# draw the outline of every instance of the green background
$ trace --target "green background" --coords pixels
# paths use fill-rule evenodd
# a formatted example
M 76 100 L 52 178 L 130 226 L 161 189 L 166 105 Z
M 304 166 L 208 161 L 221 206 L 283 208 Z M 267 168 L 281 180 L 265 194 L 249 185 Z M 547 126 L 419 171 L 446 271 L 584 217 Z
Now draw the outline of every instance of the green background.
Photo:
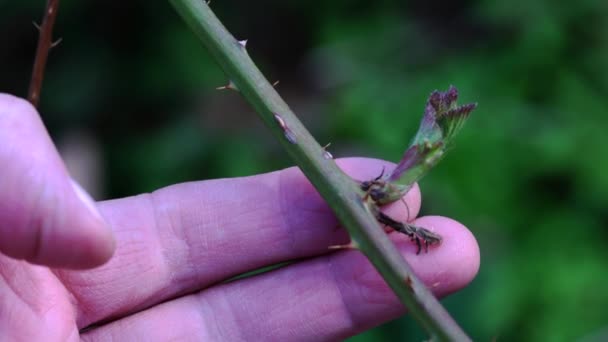
M 422 182 L 424 214 L 439 214 L 455 218 L 471 228 L 481 248 L 481 271 L 471 285 L 443 302 L 474 340 L 565 341 L 608 337 L 608 132 L 608 2 L 604 1 L 394 1 L 257 1 L 213 0 L 211 7 L 238 39 L 249 39 L 249 52 L 270 81 L 279 80 L 278 90 L 321 143 L 331 142 L 334 156 L 368 156 L 397 161 L 416 130 L 428 92 L 454 84 L 461 92 L 461 103 L 476 101 L 480 105 L 455 141 L 455 148 Z M 41 115 L 59 146 L 74 136 L 85 137 L 97 147 L 90 151 L 102 169 L 92 184 L 96 198 L 112 198 L 140 193 L 181 181 L 249 175 L 293 165 L 244 101 L 235 93 L 214 90 L 227 82 L 222 73 L 166 1 L 119 1 L 62 2 L 55 32 L 64 40 L 51 54 L 41 99 Z M 0 1 L 0 91 L 25 96 L 37 37 L 31 21 L 40 18 L 45 1 Z M 405 317 L 355 337 L 350 341 L 421 340 L 425 336 L 410 318 Z

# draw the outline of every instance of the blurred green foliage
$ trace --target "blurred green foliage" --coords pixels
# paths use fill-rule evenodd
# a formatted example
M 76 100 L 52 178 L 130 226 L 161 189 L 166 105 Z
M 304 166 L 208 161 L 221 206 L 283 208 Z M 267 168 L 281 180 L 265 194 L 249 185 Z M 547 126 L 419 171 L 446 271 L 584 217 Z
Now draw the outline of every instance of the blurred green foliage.
M 448 309 L 476 340 L 566 341 L 595 335 L 608 327 L 608 209 L 608 62 L 608 1 L 453 1 L 449 2 L 353 1 L 310 2 L 213 0 L 212 7 L 237 38 L 249 38 L 249 51 L 270 80 L 280 79 L 279 90 L 322 143 L 331 141 L 334 156 L 365 155 L 397 161 L 415 132 L 429 91 L 455 85 L 460 89 L 461 103 L 478 101 L 479 107 L 455 141 L 455 149 L 420 183 L 424 193 L 423 213 L 451 216 L 466 224 L 478 238 L 482 258 L 481 271 L 471 286 L 445 300 Z M 102 1 L 62 2 L 56 30 L 65 40 L 52 52 L 42 94 L 41 112 L 55 139 L 74 129 L 88 130 L 101 142 L 106 163 L 106 197 L 124 196 L 187 180 L 246 175 L 289 166 L 290 162 L 242 100 L 234 93 L 214 91 L 227 80 L 166 2 L 135 0 L 123 3 Z M 30 22 L 41 14 L 45 1 L 1 2 L 0 7 L 0 91 L 25 95 L 37 35 Z M 358 342 L 376 340 L 421 340 L 425 335 L 406 317 L 351 339 Z

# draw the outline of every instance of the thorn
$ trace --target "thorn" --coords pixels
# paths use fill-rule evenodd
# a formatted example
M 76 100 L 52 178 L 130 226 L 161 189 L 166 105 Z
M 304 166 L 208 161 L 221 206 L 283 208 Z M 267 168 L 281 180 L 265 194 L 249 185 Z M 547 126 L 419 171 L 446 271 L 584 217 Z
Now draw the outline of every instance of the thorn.
M 41 29 L 40 25 L 35 21 L 32 21 L 32 23 L 37 30 L 40 31 Z
M 331 250 L 358 250 L 359 248 L 357 244 L 355 242 L 351 241 L 350 243 L 341 245 L 334 245 L 328 246 L 328 249 Z
M 290 143 L 295 144 L 297 143 L 296 137 L 294 133 L 289 128 L 282 117 L 278 114 L 275 113 L 274 116 L 275 119 L 278 123 L 280 127 L 284 132 L 284 136 Z
M 51 49 L 56 47 L 57 46 L 62 42 L 63 38 L 61 37 L 55 41 L 51 43 L 50 47 Z
M 412 289 L 412 278 L 409 276 L 407 276 L 405 280 L 405 282 L 409 289 Z
M 242 48 L 246 48 L 246 43 L 247 45 L 248 40 L 244 39 L 246 40 L 242 40 L 238 41 L 238 43 Z
M 224 86 L 217 87 L 216 89 L 219 90 L 231 90 L 238 91 L 238 87 L 230 80 L 228 84 Z
M 278 114 L 274 114 L 274 116 L 275 120 L 279 123 L 280 127 L 284 130 L 288 127 L 287 126 L 285 122 L 282 117 Z
M 211 0 L 207 0 L 209 1 L 206 1 L 206 4 L 209 6 L 211 2 Z
M 271 85 L 274 87 L 276 87 L 279 83 L 281 81 L 277 80 Z
M 323 153 L 323 157 L 326 159 L 333 159 L 333 155 L 326 149 L 331 145 L 331 142 L 322 147 L 324 151 Z

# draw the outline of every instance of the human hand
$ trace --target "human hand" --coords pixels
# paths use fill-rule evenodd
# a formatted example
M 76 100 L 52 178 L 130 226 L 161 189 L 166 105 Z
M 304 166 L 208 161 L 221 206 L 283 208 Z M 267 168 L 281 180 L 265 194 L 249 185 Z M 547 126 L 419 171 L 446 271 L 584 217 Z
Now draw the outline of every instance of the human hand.
M 76 268 L 86 268 L 100 265 L 109 259 L 114 250 L 114 242 L 110 228 L 102 219 L 93 201 L 69 176 L 64 165 L 35 109 L 27 101 L 0 92 L 0 253 L 39 264 Z
M 116 252 L 109 262 L 95 269 L 80 271 L 39 266 L 0 255 L 0 340 L 193 340 L 263 340 L 267 341 L 340 340 L 403 314 L 402 306 L 366 259 L 357 251 L 329 252 L 328 246 L 347 243 L 348 237 L 322 199 L 297 168 L 291 169 L 250 177 L 178 184 L 147 194 L 99 203 L 97 207 L 116 238 Z M 0 179 L 0 247 L 3 253 L 45 264 L 81 267 L 95 264 L 111 253 L 112 239 L 103 229 L 104 223 L 86 219 L 86 206 L 78 207 L 75 195 L 69 191 L 69 179 L 49 139 L 31 134 L 46 135 L 41 124 L 34 124 L 37 130 L 23 128 L 37 115 L 33 109 L 12 97 L 0 97 L 0 162 L 12 168 L 7 174 L 15 178 L 11 182 Z M 403 235 L 392 233 L 391 237 L 419 276 L 440 297 L 464 287 L 476 274 L 479 264 L 479 251 L 473 236 L 461 224 L 446 218 L 433 216 L 416 219 L 416 224 L 438 232 L 443 238 L 443 245 L 416 256 L 416 247 Z M 38 208 L 48 208 L 41 195 L 37 206 L 24 206 L 39 224 L 31 225 L 21 219 L 8 220 L 12 201 L 28 204 L 29 196 L 19 196 L 47 184 L 44 194 L 58 203 L 63 201 L 73 206 L 57 206 L 41 212 Z M 348 174 L 359 179 L 372 178 L 388 163 L 376 160 L 355 158 L 336 161 Z M 261 267 L 288 261 L 296 261 L 287 266 L 256 276 L 225 282 L 229 278 Z M 420 193 L 416 187 L 404 197 L 414 218 L 420 207 Z M 386 208 L 393 218 L 406 219 L 406 209 L 398 202 Z M 30 175 L 14 166 L 33 165 L 35 180 L 49 178 L 57 183 L 26 181 Z M 36 247 L 13 236 L 14 226 L 21 230 L 19 238 L 40 241 Z M 74 215 L 72 219 L 56 219 L 47 224 L 43 218 Z M 62 235 L 68 242 L 85 241 L 86 247 L 62 243 Z M 10 237 L 14 245 L 25 246 L 26 253 L 4 241 Z M 37 170 L 44 161 L 55 167 Z M 58 169 L 63 172 L 58 176 L 44 173 Z M 88 262 L 73 261 L 74 257 L 88 257 Z M 24 135 L 7 128 L 19 126 Z M 8 225 L 4 222 L 19 222 L 22 226 Z M 26 231 L 40 226 L 39 233 Z M 51 184 L 61 184 L 59 193 Z M 85 223 L 92 227 L 79 229 Z M 20 160 L 28 156 L 34 160 Z

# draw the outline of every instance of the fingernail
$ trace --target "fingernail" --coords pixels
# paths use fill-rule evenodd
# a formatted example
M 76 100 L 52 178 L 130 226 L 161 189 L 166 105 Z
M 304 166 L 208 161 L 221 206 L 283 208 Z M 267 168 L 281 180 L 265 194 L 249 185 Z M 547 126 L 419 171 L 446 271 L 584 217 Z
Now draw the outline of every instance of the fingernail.
M 104 221 L 100 213 L 97 208 L 93 199 L 76 181 L 72 179 L 71 183 L 75 192 L 79 198 L 96 218 L 103 222 Z
M 89 240 L 94 242 L 91 249 L 88 252 L 88 263 L 80 264 L 80 267 L 84 267 L 87 268 L 101 265 L 108 261 L 114 253 L 116 246 L 116 242 L 111 229 L 101 215 L 94 200 L 75 180 L 71 179 L 72 186 L 76 194 L 81 201 L 88 209 L 92 216 L 96 218 L 100 224 L 96 225 L 96 224 L 89 225 L 90 228 L 97 227 L 97 229 L 89 230 L 90 236 L 94 238 Z

